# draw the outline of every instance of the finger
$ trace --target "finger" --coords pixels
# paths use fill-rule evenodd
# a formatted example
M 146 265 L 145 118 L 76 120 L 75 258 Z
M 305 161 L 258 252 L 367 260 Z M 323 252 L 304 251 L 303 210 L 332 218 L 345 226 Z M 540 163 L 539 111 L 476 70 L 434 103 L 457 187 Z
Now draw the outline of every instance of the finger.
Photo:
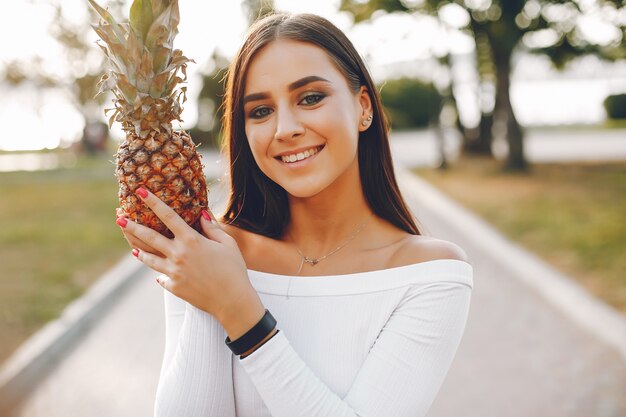
M 221 229 L 222 227 L 215 216 L 214 215 L 211 209 L 207 206 L 203 211 L 205 211 L 209 217 L 209 221 L 220 228 Z
M 166 290 L 171 292 L 171 284 L 172 280 L 166 275 L 164 274 L 156 277 L 156 282 L 160 285 Z
M 225 232 L 219 224 L 207 210 L 202 210 L 201 215 L 201 226 L 205 236 L 210 239 L 221 243 L 225 243 L 230 236 Z
M 135 257 L 147 266 L 152 269 L 158 272 L 165 274 L 169 272 L 167 268 L 168 264 L 166 259 L 157 256 L 140 250 L 136 248 L 131 252 Z
M 122 231 L 123 235 L 126 240 L 131 248 L 137 248 L 144 251 L 154 254 L 161 257 L 165 257 L 165 255 L 159 251 L 148 244 L 140 240 L 131 234 L 125 232 L 123 228 Z
M 118 218 L 117 223 L 119 226 L 123 228 L 125 235 L 130 235 L 162 254 L 169 255 L 172 242 L 168 238 L 148 227 L 139 224 L 125 218 Z
M 143 201 L 168 228 L 176 236 L 189 231 L 190 227 L 175 211 L 154 194 L 143 187 L 137 189 L 136 193 Z
M 124 227 L 121 227 L 123 235 L 126 240 L 131 247 L 132 248 L 138 248 L 141 250 L 149 252 L 158 255 L 156 256 L 164 257 L 164 254 L 159 251 L 146 243 L 139 240 L 132 235 L 125 232 Z M 127 218 L 126 213 L 120 208 L 116 208 L 116 223 L 120 217 Z

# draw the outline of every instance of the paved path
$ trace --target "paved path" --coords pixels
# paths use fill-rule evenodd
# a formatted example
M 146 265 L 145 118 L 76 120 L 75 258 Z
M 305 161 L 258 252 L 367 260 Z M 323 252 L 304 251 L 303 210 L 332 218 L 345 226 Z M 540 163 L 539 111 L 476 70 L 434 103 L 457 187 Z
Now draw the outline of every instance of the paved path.
M 428 417 L 518 417 L 538 416 L 561 417 L 626 417 L 626 361 L 617 352 L 586 332 L 511 273 L 504 260 L 483 252 L 482 247 L 443 217 L 439 211 L 420 201 L 414 190 L 408 189 L 408 181 L 401 181 L 401 187 L 408 203 L 431 234 L 457 243 L 466 250 L 474 267 L 475 285 L 469 319 L 465 335 L 449 374 Z M 161 288 L 154 282 L 155 273 L 148 270 L 92 329 L 84 339 L 34 391 L 23 407 L 12 417 L 121 416 L 150 416 L 163 352 L 163 312 Z M 212 202 L 218 201 L 224 194 L 214 187 Z
M 521 276 L 526 272 L 519 269 L 517 278 L 506 266 L 507 260 L 497 258 L 483 251 L 477 243 L 480 237 L 470 238 L 461 230 L 451 227 L 437 210 L 422 208 L 418 196 L 412 195 L 407 202 L 431 234 L 456 243 L 465 249 L 474 268 L 474 290 L 467 327 L 457 355 L 440 393 L 429 413 L 429 417 L 528 417 L 532 416 L 559 417 L 626 417 L 626 360 L 614 350 L 590 335 L 525 284 Z M 411 195 L 403 188 L 403 196 Z

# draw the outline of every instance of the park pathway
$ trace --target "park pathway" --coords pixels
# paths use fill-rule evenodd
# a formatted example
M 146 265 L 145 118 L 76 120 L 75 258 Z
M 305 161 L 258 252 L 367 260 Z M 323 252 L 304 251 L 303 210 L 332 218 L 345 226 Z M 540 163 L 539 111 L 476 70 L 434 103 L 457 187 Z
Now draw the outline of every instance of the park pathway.
M 626 417 L 626 359 L 616 351 L 579 326 L 519 278 L 528 271 L 516 270 L 513 274 L 506 260 L 485 252 L 484 245 L 480 245 L 456 222 L 450 222 L 436 204 L 423 204 L 413 184 L 419 180 L 404 170 L 398 179 L 407 202 L 431 235 L 457 243 L 466 250 L 474 269 L 474 289 L 466 332 L 446 380 L 428 415 L 434 417 Z M 134 416 L 151 416 L 164 343 L 162 290 L 154 280 L 155 272 L 147 270 L 93 327 L 57 367 L 37 386 L 21 408 L 11 417 Z M 215 213 L 224 202 L 225 182 L 214 183 L 211 199 Z M 394 158 L 401 159 L 402 145 L 394 145 Z

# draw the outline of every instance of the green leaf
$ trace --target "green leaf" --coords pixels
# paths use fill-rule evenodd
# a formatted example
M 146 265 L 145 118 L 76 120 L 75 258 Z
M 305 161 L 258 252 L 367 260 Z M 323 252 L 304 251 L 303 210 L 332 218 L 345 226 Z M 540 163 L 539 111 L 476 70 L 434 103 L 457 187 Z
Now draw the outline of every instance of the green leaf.
M 130 10 L 130 14 L 129 19 L 131 27 L 136 34 L 143 40 L 146 36 L 151 25 L 154 19 L 151 0 L 134 0 Z
M 168 65 L 170 60 L 171 54 L 171 49 L 163 47 L 156 47 L 153 53 L 153 69 L 155 73 L 159 73 L 165 69 Z
M 162 13 L 155 18 L 146 36 L 144 44 L 150 51 L 154 51 L 157 46 L 164 45 L 167 41 L 170 34 L 170 30 L 168 24 L 170 17 L 170 13 L 171 9 L 168 8 Z

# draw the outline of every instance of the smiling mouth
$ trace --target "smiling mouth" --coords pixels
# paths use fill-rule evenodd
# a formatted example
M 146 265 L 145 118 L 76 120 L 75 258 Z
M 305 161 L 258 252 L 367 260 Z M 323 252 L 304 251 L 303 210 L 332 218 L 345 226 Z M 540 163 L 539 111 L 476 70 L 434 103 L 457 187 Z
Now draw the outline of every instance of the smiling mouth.
M 323 149 L 325 145 L 322 145 L 315 148 L 310 149 L 300 153 L 287 156 L 279 156 L 275 157 L 275 159 L 285 164 L 293 164 L 298 162 L 305 161 L 310 158 L 316 155 Z

